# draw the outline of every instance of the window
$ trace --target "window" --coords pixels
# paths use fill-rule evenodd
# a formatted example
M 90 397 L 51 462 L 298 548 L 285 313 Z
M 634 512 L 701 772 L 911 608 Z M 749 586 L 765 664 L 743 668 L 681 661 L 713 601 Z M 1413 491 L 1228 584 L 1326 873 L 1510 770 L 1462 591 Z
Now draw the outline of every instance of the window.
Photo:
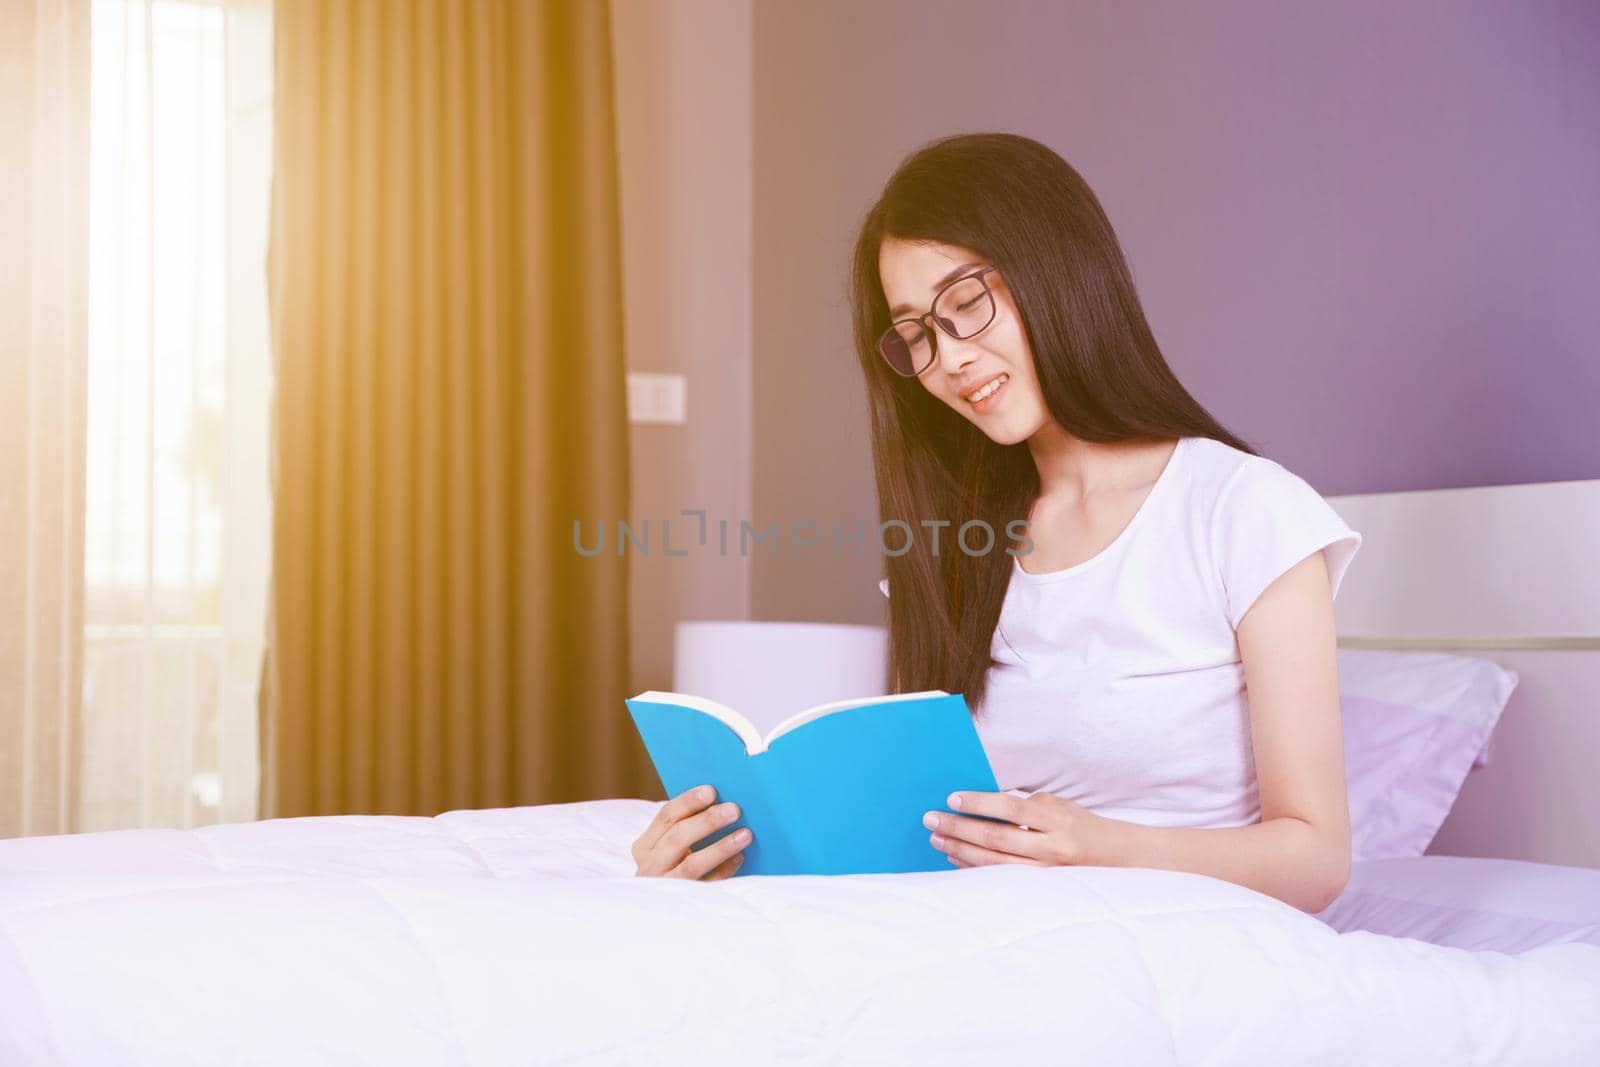
M 271 388 L 265 260 L 271 141 L 271 11 L 264 0 L 225 0 L 219 3 L 94 0 L 91 13 L 88 337 L 84 651 L 79 830 L 143 826 L 189 826 L 255 817 L 257 781 L 256 713 L 270 551 L 268 407 Z

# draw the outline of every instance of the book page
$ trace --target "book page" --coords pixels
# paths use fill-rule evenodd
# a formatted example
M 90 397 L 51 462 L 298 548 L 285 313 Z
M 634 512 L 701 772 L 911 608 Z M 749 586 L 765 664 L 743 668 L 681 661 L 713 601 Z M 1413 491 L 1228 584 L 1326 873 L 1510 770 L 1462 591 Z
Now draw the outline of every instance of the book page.
M 772 728 L 761 745 L 763 751 L 780 736 L 809 722 L 828 714 L 853 708 L 891 702 L 920 699 L 932 696 L 949 695 L 941 689 L 909 693 L 848 699 L 806 709 L 784 720 Z
M 633 698 L 641 701 L 677 705 L 704 713 L 722 722 L 735 732 L 743 742 L 748 754 L 753 755 L 765 750 L 767 743 L 761 736 L 754 724 L 736 710 L 709 699 L 688 694 L 660 691 L 646 691 Z

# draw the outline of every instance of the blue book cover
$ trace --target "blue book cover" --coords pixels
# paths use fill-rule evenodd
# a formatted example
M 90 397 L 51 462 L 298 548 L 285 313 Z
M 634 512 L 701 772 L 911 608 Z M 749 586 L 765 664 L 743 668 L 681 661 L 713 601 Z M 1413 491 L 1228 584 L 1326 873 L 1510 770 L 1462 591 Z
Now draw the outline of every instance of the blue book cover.
M 694 845 L 699 849 L 746 825 L 754 835 L 736 875 L 888 873 L 953 870 L 944 853 L 933 847 L 921 818 L 928 811 L 947 811 L 947 795 L 956 790 L 999 791 L 963 695 L 935 690 L 842 701 L 806 709 L 775 725 L 764 738 L 742 714 L 714 701 L 686 694 L 648 691 L 625 701 L 669 798 L 702 784 L 715 786 L 718 801 L 738 803 L 741 817 Z

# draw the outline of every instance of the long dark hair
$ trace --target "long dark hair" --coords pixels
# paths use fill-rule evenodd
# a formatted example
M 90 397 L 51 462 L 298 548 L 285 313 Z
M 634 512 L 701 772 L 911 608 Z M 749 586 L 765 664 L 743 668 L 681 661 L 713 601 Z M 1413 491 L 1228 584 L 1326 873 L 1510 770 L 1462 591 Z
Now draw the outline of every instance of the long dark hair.
M 963 694 L 974 711 L 983 699 L 990 648 L 1013 567 L 1006 525 L 1028 517 L 1041 487 L 1027 443 L 1000 445 L 914 380 L 894 373 L 876 348 L 890 321 L 877 263 L 884 237 L 957 244 L 978 252 L 998 267 L 1019 309 L 1048 412 L 1069 434 L 1102 444 L 1203 435 L 1255 455 L 1255 450 L 1220 425 L 1182 386 L 1166 363 L 1144 316 L 1123 252 L 1100 203 L 1079 173 L 1049 147 L 1018 134 L 984 133 L 949 136 L 926 144 L 901 162 L 861 225 L 854 251 L 851 278 L 854 339 L 867 384 L 880 521 L 901 520 L 916 533 L 902 555 L 889 555 L 891 683 L 896 693 L 938 688 Z M 981 519 L 995 532 L 994 550 L 972 556 L 953 543 L 958 526 Z M 950 520 L 936 554 L 923 519 Z M 883 541 L 896 549 L 904 538 L 886 532 Z

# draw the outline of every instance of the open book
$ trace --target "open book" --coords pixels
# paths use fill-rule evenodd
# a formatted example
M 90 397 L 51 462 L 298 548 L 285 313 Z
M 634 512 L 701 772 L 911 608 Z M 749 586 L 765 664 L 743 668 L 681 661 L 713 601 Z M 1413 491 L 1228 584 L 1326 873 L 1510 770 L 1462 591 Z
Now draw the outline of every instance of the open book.
M 839 874 L 952 870 L 945 854 L 932 846 L 921 820 L 926 811 L 947 811 L 947 795 L 956 790 L 997 791 L 997 783 L 962 694 L 931 691 L 841 701 L 805 709 L 783 720 L 764 736 L 738 711 L 703 697 L 654 690 L 625 701 L 669 798 L 703 783 L 717 788 L 717 803 L 732 801 L 740 806 L 740 817 L 695 845 L 698 849 L 745 825 L 754 835 L 737 874 Z

